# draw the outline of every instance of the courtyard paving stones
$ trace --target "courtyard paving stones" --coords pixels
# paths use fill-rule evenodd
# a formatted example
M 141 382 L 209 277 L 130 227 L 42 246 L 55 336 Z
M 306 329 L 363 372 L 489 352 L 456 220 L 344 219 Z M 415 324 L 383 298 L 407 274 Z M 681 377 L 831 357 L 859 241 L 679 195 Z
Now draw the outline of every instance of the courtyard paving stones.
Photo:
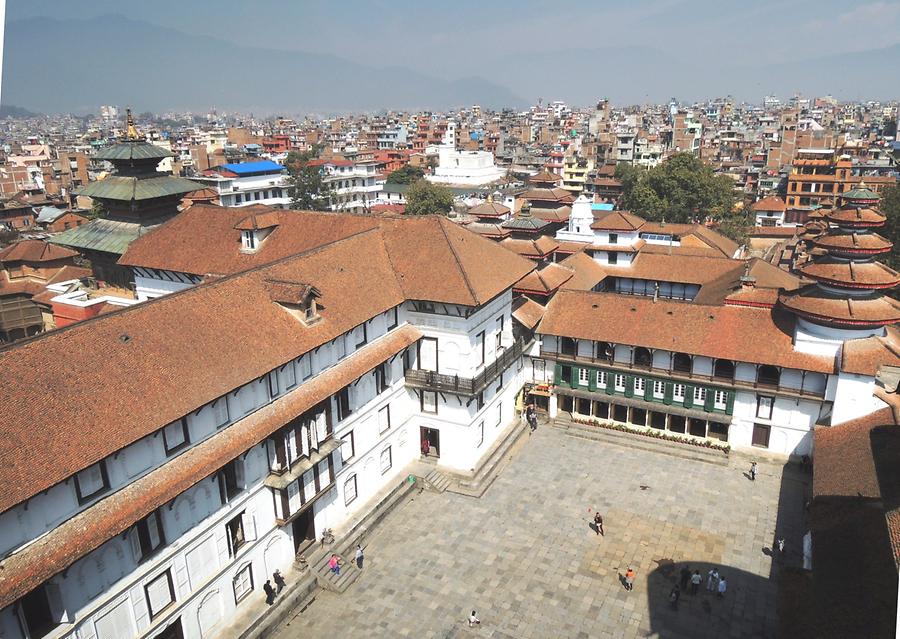
M 795 468 L 762 462 L 757 482 L 746 479 L 743 457 L 724 466 L 572 437 L 552 428 L 540 428 L 480 500 L 451 493 L 421 492 L 389 515 L 367 540 L 364 574 L 342 595 L 322 591 L 308 608 L 277 629 L 276 639 L 295 637 L 407 637 L 443 639 L 468 636 L 530 638 L 567 637 L 754 638 L 774 637 L 778 570 L 768 552 L 777 529 L 787 537 L 789 549 L 799 549 L 806 477 Z M 699 569 L 705 580 L 697 597 L 683 592 L 677 610 L 672 610 L 667 597 L 684 563 Z M 722 600 L 706 592 L 706 573 L 713 564 L 728 578 L 728 592 Z M 593 514 L 588 508 L 599 509 L 604 518 L 605 537 L 597 536 L 589 526 Z M 626 593 L 620 580 L 630 565 L 637 573 L 633 591 Z M 469 630 L 466 618 L 474 608 L 483 623 Z

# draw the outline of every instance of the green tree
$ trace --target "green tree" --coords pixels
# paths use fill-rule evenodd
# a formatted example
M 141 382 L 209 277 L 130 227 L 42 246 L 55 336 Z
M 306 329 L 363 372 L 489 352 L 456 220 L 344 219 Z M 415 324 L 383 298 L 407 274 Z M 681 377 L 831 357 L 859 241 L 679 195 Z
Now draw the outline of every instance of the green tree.
M 449 188 L 433 184 L 424 179 L 420 179 L 412 184 L 406 192 L 406 199 L 405 214 L 410 215 L 425 215 L 434 214 L 449 215 L 453 202 L 453 194 Z
M 900 269 L 900 233 L 900 184 L 884 189 L 880 205 L 880 212 L 886 216 L 886 223 L 878 232 L 894 244 L 890 254 L 877 258 L 895 270 Z
M 88 211 L 84 212 L 85 217 L 92 219 L 104 218 L 106 216 L 106 212 L 105 208 L 101 202 L 97 199 L 93 199 L 91 209 Z
M 296 161 L 288 164 L 289 177 L 288 182 L 292 209 L 323 211 L 331 210 L 333 191 L 330 185 L 325 181 L 323 172 L 320 167 L 308 164 L 308 160 L 306 162 Z
M 712 169 L 690 153 L 681 153 L 646 171 L 625 166 L 617 167 L 617 174 L 623 183 L 623 207 L 648 220 L 686 223 L 701 218 L 710 217 L 720 220 L 732 213 L 735 202 L 733 182 L 728 176 L 717 176 Z
M 386 182 L 388 183 L 401 184 L 411 184 L 422 178 L 425 172 L 420 168 L 407 165 L 394 171 L 388 175 Z

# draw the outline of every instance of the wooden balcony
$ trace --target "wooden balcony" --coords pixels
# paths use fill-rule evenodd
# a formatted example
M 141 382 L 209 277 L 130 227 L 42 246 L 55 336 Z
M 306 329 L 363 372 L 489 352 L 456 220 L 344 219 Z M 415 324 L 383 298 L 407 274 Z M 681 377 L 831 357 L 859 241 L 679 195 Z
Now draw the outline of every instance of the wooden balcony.
M 452 375 L 442 374 L 432 371 L 417 369 L 410 369 L 405 372 L 405 380 L 407 385 L 414 388 L 444 392 L 467 396 L 474 396 L 481 392 L 505 370 L 523 354 L 526 346 L 524 340 L 517 340 L 511 347 L 504 349 L 500 356 L 481 370 L 475 377 L 469 378 Z
M 825 390 L 817 391 L 764 382 L 739 380 L 729 377 L 699 374 L 692 371 L 678 370 L 672 367 L 656 367 L 617 361 L 613 361 L 609 359 L 547 351 L 541 348 L 540 357 L 576 364 L 586 364 L 605 367 L 613 371 L 633 373 L 637 372 L 666 377 L 676 381 L 688 383 L 700 381 L 716 386 L 726 387 L 730 389 L 739 389 L 754 390 L 798 398 L 825 399 Z

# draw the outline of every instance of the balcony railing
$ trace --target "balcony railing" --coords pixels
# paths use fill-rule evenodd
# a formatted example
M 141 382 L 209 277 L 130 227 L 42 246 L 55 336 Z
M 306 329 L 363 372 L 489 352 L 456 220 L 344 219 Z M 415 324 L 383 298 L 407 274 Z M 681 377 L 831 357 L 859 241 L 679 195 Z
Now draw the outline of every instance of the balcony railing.
M 405 380 L 408 385 L 414 388 L 448 392 L 462 395 L 473 396 L 483 391 L 494 380 L 523 354 L 526 346 L 524 340 L 518 340 L 510 347 L 504 349 L 502 354 L 492 362 L 483 368 L 475 377 L 469 378 L 452 375 L 442 374 L 432 371 L 417 369 L 408 369 L 405 373 Z
M 605 366 L 611 369 L 623 371 L 639 371 L 652 374 L 657 374 L 688 382 L 696 380 L 729 387 L 768 391 L 779 394 L 785 394 L 797 397 L 805 397 L 821 399 L 825 398 L 825 390 L 819 391 L 787 386 L 764 381 L 758 381 L 740 380 L 729 377 L 696 373 L 692 371 L 686 372 L 670 367 L 647 366 L 642 364 L 634 364 L 627 362 L 613 361 L 607 358 L 602 358 L 549 351 L 541 349 L 540 356 L 552 359 L 572 361 L 574 363 L 585 363 Z

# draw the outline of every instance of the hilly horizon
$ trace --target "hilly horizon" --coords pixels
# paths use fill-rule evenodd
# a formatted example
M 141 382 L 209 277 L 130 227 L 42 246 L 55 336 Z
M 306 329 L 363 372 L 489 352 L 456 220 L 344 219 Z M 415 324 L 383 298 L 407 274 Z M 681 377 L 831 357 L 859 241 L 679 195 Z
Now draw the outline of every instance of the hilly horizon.
M 374 67 L 327 54 L 246 47 L 208 36 L 197 36 L 116 15 L 107 15 L 85 20 L 62 20 L 40 17 L 7 23 L 4 51 L 2 103 L 45 113 L 69 112 L 82 114 L 95 111 L 100 104 L 128 104 L 140 111 L 204 111 L 211 108 L 264 114 L 305 112 L 325 114 L 386 109 L 431 109 L 474 104 L 492 108 L 525 106 L 525 101 L 508 89 L 480 77 L 451 80 L 432 77 L 403 67 Z M 72 35 L 77 33 L 79 41 L 94 43 L 78 55 L 72 46 Z
M 808 96 L 832 94 L 839 99 L 897 99 L 897 85 L 885 80 L 895 74 L 894 64 L 900 57 L 900 44 L 864 51 L 748 65 L 733 63 L 724 55 L 702 59 L 650 45 L 580 47 L 561 44 L 555 48 L 508 54 L 479 66 L 479 76 L 456 79 L 435 76 L 403 66 L 374 66 L 326 53 L 245 46 L 220 38 L 195 35 L 118 15 L 103 15 L 87 19 L 28 18 L 10 22 L 6 29 L 3 76 L 3 104 L 44 113 L 91 113 L 102 104 L 130 105 L 138 111 L 205 111 L 212 108 L 264 115 L 287 113 L 324 115 L 385 110 L 444 110 L 476 103 L 488 108 L 523 108 L 539 99 L 564 99 L 570 104 L 587 106 L 606 96 L 616 105 L 663 102 L 672 97 L 688 101 L 732 94 L 737 99 L 758 103 L 766 93 L 786 98 L 798 92 Z M 73 34 L 90 46 L 72 47 Z

